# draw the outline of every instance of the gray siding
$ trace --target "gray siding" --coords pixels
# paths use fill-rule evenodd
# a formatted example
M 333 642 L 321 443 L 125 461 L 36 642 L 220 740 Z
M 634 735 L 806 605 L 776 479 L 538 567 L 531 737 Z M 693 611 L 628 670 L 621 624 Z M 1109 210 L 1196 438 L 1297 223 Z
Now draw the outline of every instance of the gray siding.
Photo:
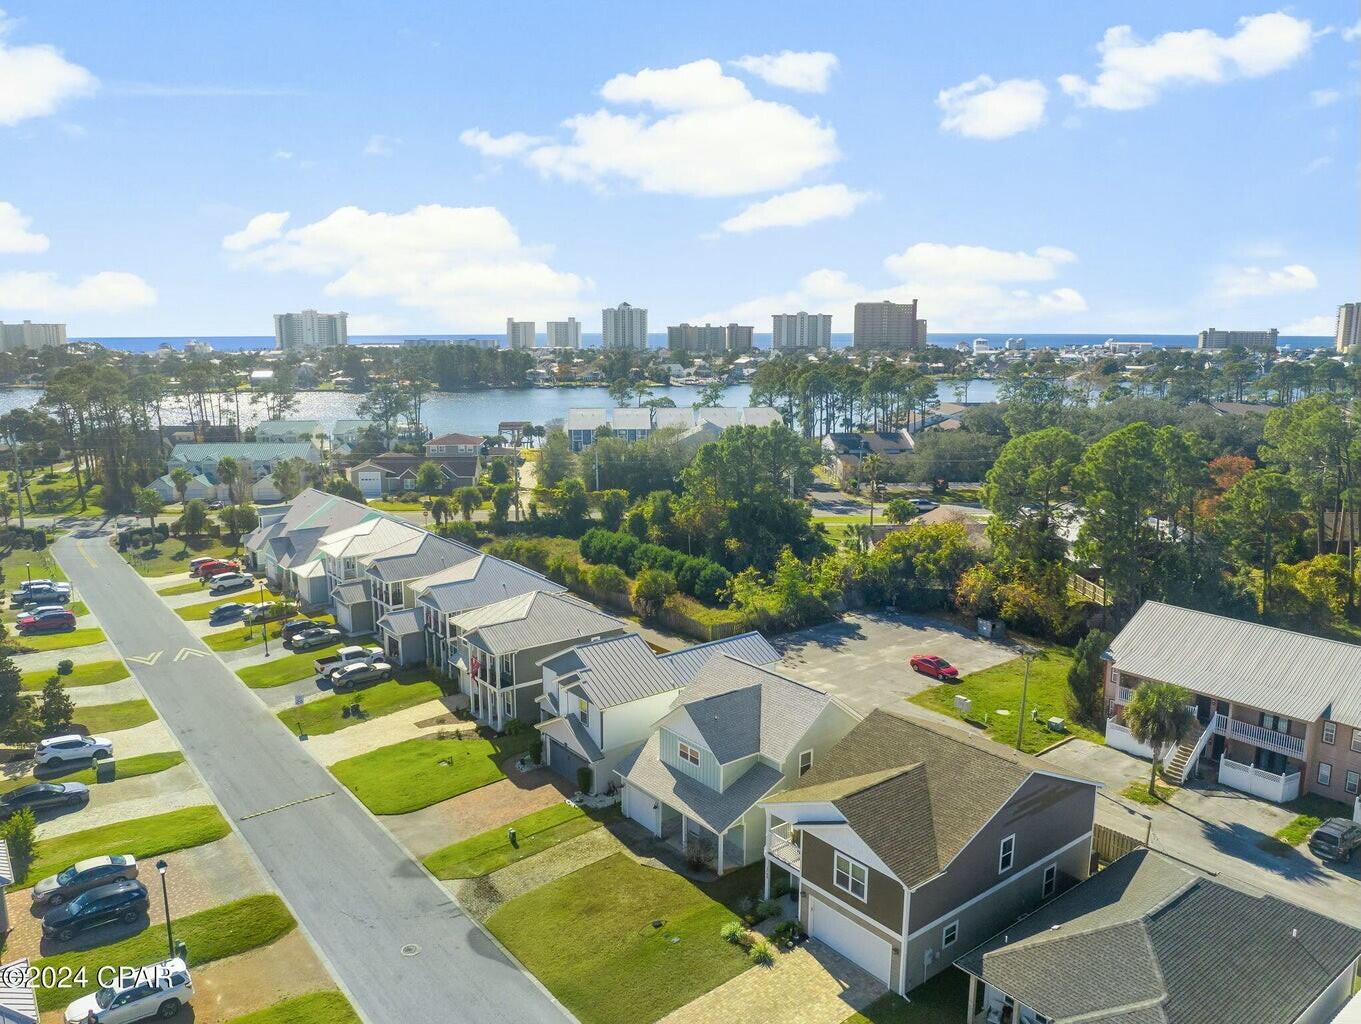
M 696 766 L 687 761 L 681 760 L 678 753 L 679 738 L 671 730 L 661 729 L 659 733 L 660 755 L 663 763 L 673 767 L 711 789 L 719 792 L 721 784 L 721 767 L 712 753 L 702 748 L 698 748 L 700 753 L 700 764 Z
M 833 884 L 834 848 L 823 840 L 805 832 L 802 841 L 802 874 L 805 879 L 884 926 L 890 934 L 902 935 L 904 889 L 899 881 L 868 866 L 867 901 L 861 901 Z

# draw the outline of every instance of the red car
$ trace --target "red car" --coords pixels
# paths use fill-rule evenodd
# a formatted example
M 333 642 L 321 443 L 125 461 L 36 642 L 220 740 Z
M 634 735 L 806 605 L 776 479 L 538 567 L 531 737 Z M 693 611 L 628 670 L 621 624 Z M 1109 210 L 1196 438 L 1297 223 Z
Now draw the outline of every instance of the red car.
M 910 658 L 910 666 L 914 671 L 942 681 L 954 682 L 958 680 L 959 673 L 957 668 L 941 657 L 933 655 L 915 655 Z
M 202 579 L 208 580 L 218 575 L 230 572 L 238 572 L 240 568 L 239 564 L 233 561 L 217 560 L 211 560 L 199 566 L 192 574 Z
M 64 608 L 46 607 L 19 617 L 16 624 L 20 633 L 24 634 L 57 632 L 75 628 L 76 616 Z

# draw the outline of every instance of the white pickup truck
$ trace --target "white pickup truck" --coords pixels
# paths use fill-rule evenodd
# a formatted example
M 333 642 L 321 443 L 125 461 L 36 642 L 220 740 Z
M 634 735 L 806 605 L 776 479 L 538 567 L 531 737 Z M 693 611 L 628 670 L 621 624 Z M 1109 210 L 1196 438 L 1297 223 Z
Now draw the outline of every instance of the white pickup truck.
M 384 653 L 381 647 L 352 645 L 340 648 L 333 655 L 318 659 L 313 663 L 317 676 L 326 677 L 334 670 L 350 663 L 381 657 Z

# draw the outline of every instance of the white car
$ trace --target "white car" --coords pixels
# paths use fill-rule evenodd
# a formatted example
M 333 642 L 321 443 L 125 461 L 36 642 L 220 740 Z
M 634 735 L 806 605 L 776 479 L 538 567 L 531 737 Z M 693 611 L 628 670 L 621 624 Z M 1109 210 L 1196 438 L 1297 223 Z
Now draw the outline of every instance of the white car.
M 254 582 L 253 577 L 242 573 L 234 572 L 228 572 L 212 577 L 209 589 L 211 593 L 221 593 L 232 590 L 238 589 L 244 586 L 249 586 Z
M 928 499 L 922 498 L 909 499 L 909 504 L 913 506 L 918 513 L 923 513 L 931 511 L 939 507 L 938 503 Z
M 113 757 L 113 744 L 109 739 L 96 736 L 85 736 L 77 734 L 70 734 L 41 740 L 35 748 L 34 759 L 38 766 L 58 765 L 74 761 L 89 761 Z
M 144 968 L 122 972 L 120 980 L 72 1003 L 65 1010 L 64 1019 L 67 1024 L 87 1024 L 92 1020 L 102 1024 L 122 1024 L 154 1018 L 167 1019 L 175 1017 L 183 1006 L 191 1002 L 194 994 L 192 979 L 183 959 L 173 958 Z

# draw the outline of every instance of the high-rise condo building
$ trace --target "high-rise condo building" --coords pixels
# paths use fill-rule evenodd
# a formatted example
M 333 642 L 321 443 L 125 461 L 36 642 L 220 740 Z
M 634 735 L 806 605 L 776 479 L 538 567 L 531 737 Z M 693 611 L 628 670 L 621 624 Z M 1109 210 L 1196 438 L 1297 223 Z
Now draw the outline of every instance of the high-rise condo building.
M 67 340 L 65 324 L 56 324 L 36 323 L 27 320 L 17 324 L 5 324 L 0 321 L 0 350 L 8 352 L 39 349 L 49 347 L 66 345 Z
M 626 349 L 645 350 L 647 346 L 647 309 L 634 307 L 625 302 L 616 307 L 602 309 L 602 344 L 605 349 Z
M 565 321 L 549 321 L 546 325 L 546 335 L 547 347 L 551 349 L 579 349 L 581 345 L 581 325 L 574 317 L 570 317 Z
M 1198 333 L 1197 349 L 1201 350 L 1218 351 L 1240 346 L 1246 349 L 1261 351 L 1269 351 L 1277 348 L 1278 329 L 1262 330 L 1220 330 L 1211 328 Z
M 1336 324 L 1336 348 L 1339 353 L 1344 353 L 1353 348 L 1361 346 L 1361 302 L 1342 303 L 1338 308 Z
M 536 324 L 532 321 L 518 321 L 508 317 L 506 329 L 506 347 L 513 350 L 528 350 L 535 348 L 536 330 Z
M 775 352 L 796 350 L 831 349 L 831 314 L 812 314 L 801 311 L 793 314 L 773 314 L 773 333 L 772 347 Z
M 348 343 L 347 313 L 322 313 L 309 309 L 300 313 L 274 314 L 276 345 L 280 351 L 290 351 L 307 348 L 344 346 Z
M 707 324 L 700 326 L 684 323 L 680 325 L 668 327 L 668 348 L 674 351 L 683 351 L 693 354 L 704 354 L 721 353 L 725 350 L 727 342 L 727 333 L 724 327 Z
M 858 349 L 909 349 L 919 347 L 917 336 L 917 300 L 907 303 L 897 303 L 889 301 L 856 303 L 854 310 L 854 325 L 853 346 Z
M 729 323 L 726 329 L 726 351 L 730 353 L 743 353 L 750 352 L 753 346 L 753 336 L 754 328 L 750 326 L 743 326 L 736 323 Z
M 926 319 L 918 319 L 916 322 L 916 330 L 915 347 L 920 348 L 925 348 L 928 344 L 928 331 Z

